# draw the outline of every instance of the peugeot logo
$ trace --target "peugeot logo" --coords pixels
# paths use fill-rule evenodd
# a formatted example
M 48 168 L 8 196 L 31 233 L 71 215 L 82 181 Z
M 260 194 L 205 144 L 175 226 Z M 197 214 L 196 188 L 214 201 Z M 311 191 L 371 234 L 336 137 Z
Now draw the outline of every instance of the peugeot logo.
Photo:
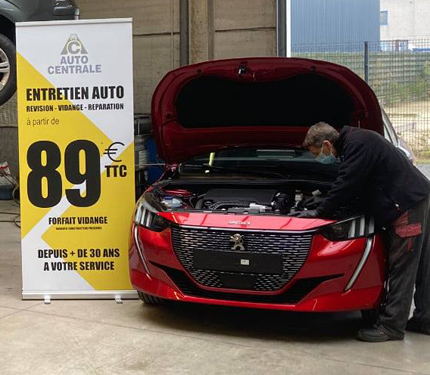
M 238 234 L 233 234 L 235 235 L 230 236 L 230 242 L 233 242 L 233 246 L 230 248 L 233 250 L 245 251 L 244 243 L 244 239 L 242 235 Z

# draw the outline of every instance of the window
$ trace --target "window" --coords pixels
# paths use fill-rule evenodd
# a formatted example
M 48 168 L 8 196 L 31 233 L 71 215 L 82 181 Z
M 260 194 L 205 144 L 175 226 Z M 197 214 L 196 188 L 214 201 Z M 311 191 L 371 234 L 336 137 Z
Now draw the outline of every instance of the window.
M 383 26 L 387 26 L 388 24 L 388 11 L 380 11 L 380 25 Z

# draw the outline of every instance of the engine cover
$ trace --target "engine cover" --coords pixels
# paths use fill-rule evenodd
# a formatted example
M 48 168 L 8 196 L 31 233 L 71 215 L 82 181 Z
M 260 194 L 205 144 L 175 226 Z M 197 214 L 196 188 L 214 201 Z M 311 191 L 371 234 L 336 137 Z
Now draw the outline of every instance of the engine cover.
M 248 189 L 210 189 L 207 193 L 204 199 L 206 203 L 209 201 L 215 203 L 219 202 L 238 201 L 249 203 L 256 203 L 261 205 L 270 206 L 277 192 L 276 190 Z

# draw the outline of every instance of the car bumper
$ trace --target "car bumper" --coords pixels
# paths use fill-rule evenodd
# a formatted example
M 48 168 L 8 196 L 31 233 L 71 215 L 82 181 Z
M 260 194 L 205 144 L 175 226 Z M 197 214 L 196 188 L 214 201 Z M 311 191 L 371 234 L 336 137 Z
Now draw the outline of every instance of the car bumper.
M 383 290 L 385 268 L 382 242 L 378 235 L 373 237 L 369 253 L 358 275 L 356 270 L 362 262 L 367 242 L 365 238 L 339 242 L 330 242 L 320 235 L 314 235 L 307 260 L 293 278 L 280 290 L 268 292 L 207 287 L 196 282 L 182 265 L 173 249 L 170 230 L 168 229 L 160 233 L 152 232 L 141 227 L 133 227 L 133 232 L 130 250 L 130 277 L 134 288 L 142 292 L 166 299 L 187 302 L 241 307 L 282 310 L 324 312 L 335 311 L 345 311 L 371 309 L 378 307 Z M 353 287 L 348 287 L 354 277 Z

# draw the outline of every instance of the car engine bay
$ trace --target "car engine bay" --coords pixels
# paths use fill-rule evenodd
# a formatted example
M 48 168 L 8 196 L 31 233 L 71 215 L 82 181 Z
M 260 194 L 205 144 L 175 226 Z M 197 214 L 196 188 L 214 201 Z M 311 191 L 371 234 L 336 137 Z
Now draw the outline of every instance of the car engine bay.
M 284 186 L 277 188 L 273 186 L 251 186 L 246 188 L 234 186 L 230 187 L 222 186 L 216 186 L 210 187 L 194 185 L 180 188 L 169 186 L 155 186 L 151 191 L 147 192 L 151 197 L 151 201 L 155 200 L 163 211 L 196 211 L 220 213 L 263 215 L 287 215 L 299 211 L 316 209 L 323 200 L 326 195 L 328 190 L 328 186 L 321 186 L 311 189 L 310 185 L 300 189 L 295 186 L 288 187 Z

